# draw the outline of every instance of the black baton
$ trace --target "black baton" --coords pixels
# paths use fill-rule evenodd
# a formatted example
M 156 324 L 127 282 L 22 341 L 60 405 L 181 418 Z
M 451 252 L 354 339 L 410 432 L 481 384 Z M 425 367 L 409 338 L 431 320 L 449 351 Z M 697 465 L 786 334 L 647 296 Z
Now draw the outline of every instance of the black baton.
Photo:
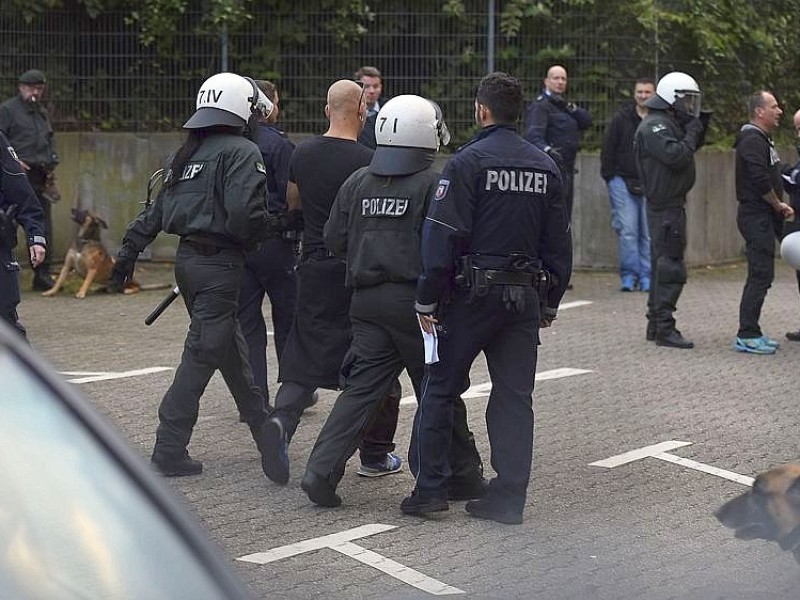
M 144 320 L 145 325 L 150 326 L 166 309 L 166 308 L 180 296 L 180 288 L 176 285 L 170 292 Z

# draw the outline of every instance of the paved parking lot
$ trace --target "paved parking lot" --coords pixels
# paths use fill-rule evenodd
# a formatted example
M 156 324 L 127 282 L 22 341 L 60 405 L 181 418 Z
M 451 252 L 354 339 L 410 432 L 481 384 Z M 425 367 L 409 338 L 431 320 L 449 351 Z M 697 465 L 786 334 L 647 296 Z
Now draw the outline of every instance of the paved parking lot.
M 409 472 L 377 479 L 357 478 L 352 460 L 339 489 L 345 504 L 336 510 L 313 507 L 299 488 L 305 461 L 336 393 L 326 391 L 303 421 L 290 448 L 293 475 L 285 488 L 265 480 L 254 446 L 219 375 L 213 379 L 201 403 L 201 416 L 189 449 L 206 466 L 202 476 L 169 481 L 234 563 L 256 598 L 428 598 L 438 591 L 473 598 L 599 599 L 797 599 L 800 567 L 774 543 L 737 540 L 713 518 L 712 510 L 746 489 L 742 483 L 674 463 L 686 460 L 750 477 L 775 465 L 800 459 L 800 415 L 796 375 L 800 361 L 800 344 L 785 343 L 775 356 L 742 355 L 731 351 L 745 269 L 740 265 L 692 271 L 677 314 L 680 330 L 697 344 L 692 351 L 658 348 L 644 339 L 644 293 L 619 293 L 617 276 L 610 273 L 578 273 L 554 328 L 544 331 L 535 396 L 536 424 L 534 474 L 523 526 L 508 526 L 472 519 L 458 503 L 439 517 L 423 520 L 402 515 L 397 505 L 414 484 Z M 64 294 L 51 300 L 26 292 L 20 310 L 33 346 L 68 379 L 85 380 L 75 384 L 147 459 L 152 446 L 159 402 L 178 362 L 188 321 L 183 304 L 175 303 L 151 328 L 142 320 L 166 292 L 160 291 L 122 297 L 96 293 L 81 301 Z M 761 321 L 766 333 L 782 339 L 785 331 L 800 328 L 800 298 L 793 272 L 781 265 Z M 484 422 L 488 375 L 481 360 L 471 372 L 470 421 L 488 469 L 490 458 Z M 650 452 L 678 457 L 647 457 L 611 468 L 589 464 L 668 440 L 690 443 Z M 396 442 L 404 453 L 408 445 L 413 403 L 403 406 Z M 146 265 L 142 283 L 171 282 L 171 272 L 164 266 Z

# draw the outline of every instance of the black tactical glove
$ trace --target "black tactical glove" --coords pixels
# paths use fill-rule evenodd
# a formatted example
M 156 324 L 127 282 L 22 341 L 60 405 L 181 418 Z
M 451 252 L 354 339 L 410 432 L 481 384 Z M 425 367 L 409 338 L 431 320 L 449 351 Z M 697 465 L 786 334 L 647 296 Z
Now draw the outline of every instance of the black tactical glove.
M 125 284 L 132 279 L 138 254 L 135 250 L 123 244 L 118 253 L 111 274 L 107 283 L 107 291 L 113 293 L 123 293 Z
M 553 159 L 560 171 L 564 171 L 564 159 L 559 149 L 551 146 L 545 152 Z
M 701 120 L 696 117 L 691 117 L 684 125 L 685 135 L 683 141 L 694 151 L 700 147 L 705 132 L 705 128 Z
M 561 110 L 568 110 L 568 105 L 565 99 L 561 95 L 555 94 L 550 94 L 547 96 L 549 100 L 553 105 Z
M 299 242 L 304 228 L 303 209 L 293 209 L 280 215 L 280 237 L 286 240 L 294 242 Z
M 526 307 L 526 288 L 518 285 L 503 285 L 502 299 L 506 310 L 518 314 L 523 314 Z

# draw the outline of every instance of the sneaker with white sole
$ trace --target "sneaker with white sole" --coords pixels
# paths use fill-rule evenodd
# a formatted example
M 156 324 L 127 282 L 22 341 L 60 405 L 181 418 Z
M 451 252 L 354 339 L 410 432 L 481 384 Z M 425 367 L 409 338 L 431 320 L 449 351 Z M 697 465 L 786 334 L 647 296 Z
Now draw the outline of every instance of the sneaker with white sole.
M 780 343 L 776 340 L 765 335 L 762 335 L 760 339 L 767 345 L 771 347 L 773 347 L 777 349 L 780 348 Z
M 382 463 L 372 463 L 366 464 L 362 463 L 357 470 L 357 475 L 365 477 L 378 477 L 395 473 L 402 471 L 402 459 L 394 453 L 388 453 Z
M 777 347 L 768 344 L 762 337 L 756 338 L 741 338 L 737 337 L 734 344 L 733 349 L 737 351 L 755 354 L 766 355 L 775 354 Z

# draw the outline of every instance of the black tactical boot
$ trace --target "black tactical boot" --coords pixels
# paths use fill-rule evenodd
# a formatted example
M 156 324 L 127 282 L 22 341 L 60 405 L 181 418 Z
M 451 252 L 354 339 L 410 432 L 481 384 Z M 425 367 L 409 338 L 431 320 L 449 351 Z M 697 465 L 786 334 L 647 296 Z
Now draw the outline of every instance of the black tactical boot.
M 151 458 L 151 463 L 160 473 L 166 477 L 190 476 L 199 474 L 203 471 L 203 466 L 202 462 L 192 459 L 187 453 L 177 458 L 156 454 L 155 451 Z
M 335 489 L 330 481 L 311 471 L 306 471 L 301 483 L 301 487 L 306 493 L 311 501 L 318 505 L 331 508 L 338 507 L 341 503 L 341 498 L 336 494 Z
M 49 273 L 37 269 L 34 273 L 32 288 L 35 291 L 46 291 L 52 288 L 55 282 Z
M 447 500 L 438 494 L 414 489 L 411 495 L 405 498 L 401 503 L 400 507 L 402 512 L 409 515 L 420 516 L 434 512 L 449 511 L 449 506 Z
M 694 347 L 694 343 L 683 337 L 679 330 L 674 329 L 667 335 L 663 336 L 659 336 L 655 339 L 658 346 L 678 348 L 681 349 L 690 349 Z

